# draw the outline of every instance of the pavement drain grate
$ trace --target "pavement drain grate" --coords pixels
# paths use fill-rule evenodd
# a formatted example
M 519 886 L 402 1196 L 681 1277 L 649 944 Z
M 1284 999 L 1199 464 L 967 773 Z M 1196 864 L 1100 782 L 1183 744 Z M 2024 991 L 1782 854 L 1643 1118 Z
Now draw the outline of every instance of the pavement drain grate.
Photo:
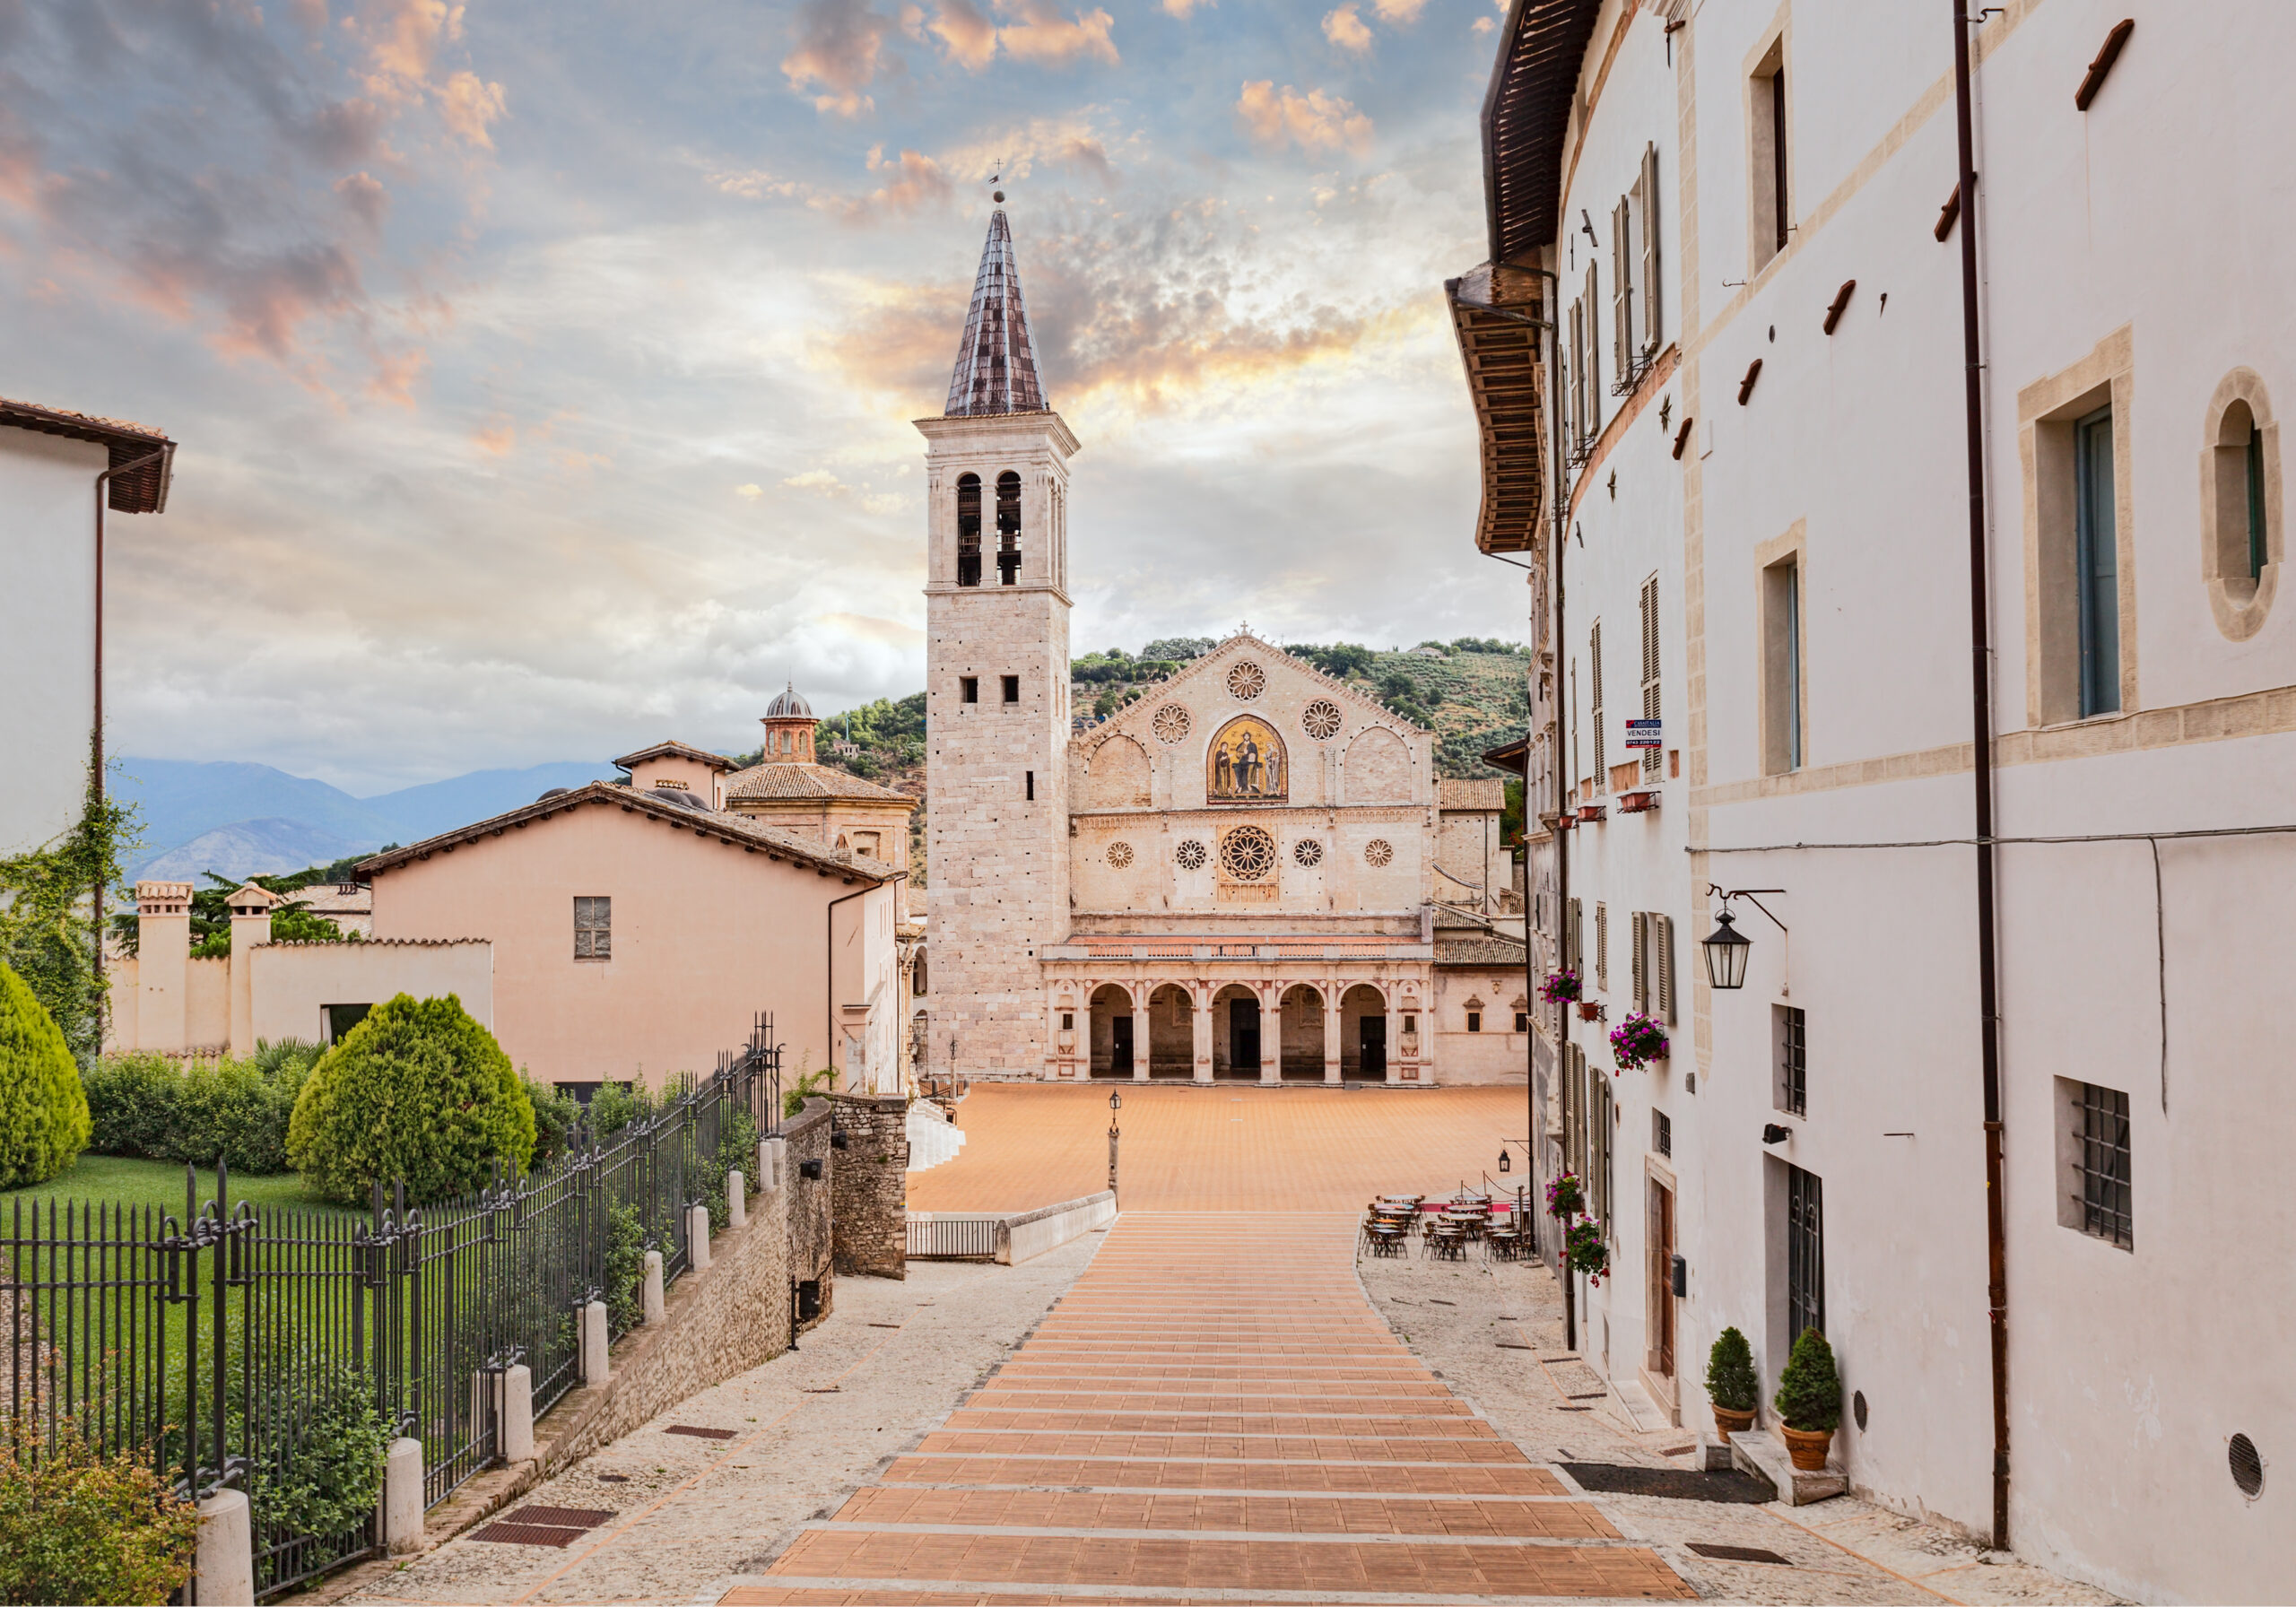
M 471 1536 L 474 1541 L 540 1546 L 564 1549 L 593 1529 L 618 1516 L 614 1511 L 536 1506 L 519 1509 L 508 1517 L 480 1529 Z
M 586 1509 L 537 1505 L 518 1509 L 509 1516 L 511 1522 L 569 1527 L 586 1530 L 602 1525 L 619 1515 L 613 1509 Z
M 1727 1504 L 1765 1505 L 1777 1498 L 1767 1481 L 1735 1470 L 1725 1472 L 1700 1472 L 1677 1469 L 1565 1461 L 1558 1464 L 1583 1489 L 1590 1492 L 1650 1496 L 1666 1498 Z
M 665 1429 L 665 1433 L 718 1440 L 729 1440 L 736 1438 L 736 1430 L 683 1425 L 670 1425 Z
M 1710 1559 L 1779 1566 L 1792 1566 L 1787 1558 L 1766 1549 L 1709 1542 L 1688 1542 L 1687 1549 L 1698 1555 Z

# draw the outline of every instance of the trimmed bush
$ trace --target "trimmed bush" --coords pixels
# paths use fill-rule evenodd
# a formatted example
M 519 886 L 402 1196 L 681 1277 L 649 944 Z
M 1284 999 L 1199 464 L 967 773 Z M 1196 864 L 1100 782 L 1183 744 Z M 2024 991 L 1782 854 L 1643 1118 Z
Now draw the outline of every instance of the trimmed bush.
M 42 1183 L 69 1165 L 87 1144 L 92 1127 L 77 1067 L 60 1029 L 24 981 L 6 963 L 0 963 L 0 1188 Z
M 538 1082 L 521 1073 L 521 1082 L 535 1118 L 535 1140 L 529 1164 L 537 1170 L 561 1158 L 570 1147 L 576 1125 L 583 1113 L 580 1103 L 554 1084 Z
M 1705 1385 L 1711 1403 L 1726 1411 L 1750 1412 L 1756 1410 L 1759 1399 L 1759 1383 L 1748 1342 L 1738 1328 L 1729 1325 L 1717 1337 L 1710 1350 Z
M 1842 1389 L 1831 1346 L 1821 1331 L 1810 1326 L 1796 1340 L 1773 1403 L 1787 1426 L 1805 1432 L 1829 1431 L 1839 1427 Z
M 593 1134 L 601 1140 L 622 1130 L 635 1121 L 650 1120 L 658 1109 L 655 1096 L 641 1084 L 605 1081 L 594 1093 L 587 1108 Z
M 198 1520 L 192 1504 L 176 1498 L 161 1480 L 133 1456 L 106 1457 L 82 1436 L 77 1424 L 67 1420 L 37 1462 L 24 1464 L 16 1457 L 19 1444 L 42 1445 L 45 1428 L 23 1424 L 21 1436 L 0 1418 L 0 1603 L 151 1603 L 167 1601 L 181 1588 L 191 1564 Z
M 404 993 L 378 1006 L 314 1066 L 297 1099 L 289 1128 L 288 1155 L 310 1188 L 326 1198 L 354 1206 L 367 1203 L 373 1183 L 404 1179 L 410 1203 L 431 1203 L 477 1189 L 490 1182 L 495 1166 L 523 1171 L 536 1142 L 535 1111 L 517 1072 L 491 1034 L 465 1012 L 455 995 L 417 1001 Z
M 289 1040 L 260 1044 L 253 1058 L 182 1063 L 165 1055 L 146 1053 L 107 1057 L 82 1074 L 93 1126 L 91 1148 L 98 1152 L 211 1166 L 220 1158 L 237 1174 L 268 1175 L 289 1171 L 286 1148 L 290 1120 L 302 1081 L 321 1051 L 318 1046 Z

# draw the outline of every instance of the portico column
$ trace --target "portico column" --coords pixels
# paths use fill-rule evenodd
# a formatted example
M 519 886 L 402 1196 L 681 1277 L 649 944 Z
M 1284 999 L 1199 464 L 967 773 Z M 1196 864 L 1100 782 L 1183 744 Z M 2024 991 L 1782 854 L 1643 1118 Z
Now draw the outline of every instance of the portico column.
M 1339 989 L 1336 983 L 1326 983 L 1323 989 L 1324 1032 L 1324 1080 L 1326 1084 L 1336 1086 L 1342 1082 L 1342 1029 L 1343 1020 Z
M 1147 1081 L 1151 1073 L 1151 987 L 1144 983 L 1135 993 L 1132 1015 L 1134 1029 L 1132 1075 L 1135 1081 Z
M 1257 990 L 1260 1048 L 1259 1079 L 1262 1083 L 1277 1083 L 1281 1078 L 1282 986 L 1280 982 L 1271 986 L 1264 986 Z
M 1193 1078 L 1196 1082 L 1209 1084 L 1213 1080 L 1213 1043 L 1211 1004 L 1204 986 L 1196 985 L 1190 987 L 1192 1012 L 1194 1061 Z
M 1399 1064 L 1401 1054 L 1399 1027 L 1399 1012 L 1395 1009 L 1393 998 L 1383 996 L 1382 1012 L 1385 1026 L 1383 1060 L 1383 1081 L 1391 1084 L 1399 1081 Z

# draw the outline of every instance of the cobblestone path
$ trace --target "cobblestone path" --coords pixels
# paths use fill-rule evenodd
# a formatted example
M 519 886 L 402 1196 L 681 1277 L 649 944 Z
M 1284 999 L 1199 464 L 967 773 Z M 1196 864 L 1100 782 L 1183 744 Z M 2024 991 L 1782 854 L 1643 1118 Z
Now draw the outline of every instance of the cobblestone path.
M 1354 1273 L 1352 1216 L 1127 1212 L 1088 1270 L 1004 1366 L 921 1441 L 827 1518 L 806 1524 L 767 1572 L 724 1594 L 724 1607 L 793 1603 L 1397 1603 L 1692 1597 L 1697 1594 L 1649 1547 L 1625 1542 L 1602 1512 L 1527 1457 L 1409 1352 L 1367 1302 Z

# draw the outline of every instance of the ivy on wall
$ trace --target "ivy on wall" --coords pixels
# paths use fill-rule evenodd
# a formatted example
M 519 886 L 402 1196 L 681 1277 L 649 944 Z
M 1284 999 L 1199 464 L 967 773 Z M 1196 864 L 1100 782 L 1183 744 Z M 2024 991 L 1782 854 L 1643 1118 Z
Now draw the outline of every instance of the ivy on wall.
M 100 1052 L 109 983 L 98 961 L 91 891 L 97 886 L 113 887 L 120 879 L 123 857 L 137 842 L 138 816 L 135 808 L 106 795 L 91 779 L 80 820 L 61 837 L 38 849 L 0 859 L 0 957 L 23 979 L 57 1022 L 74 1055 L 85 1065 Z

